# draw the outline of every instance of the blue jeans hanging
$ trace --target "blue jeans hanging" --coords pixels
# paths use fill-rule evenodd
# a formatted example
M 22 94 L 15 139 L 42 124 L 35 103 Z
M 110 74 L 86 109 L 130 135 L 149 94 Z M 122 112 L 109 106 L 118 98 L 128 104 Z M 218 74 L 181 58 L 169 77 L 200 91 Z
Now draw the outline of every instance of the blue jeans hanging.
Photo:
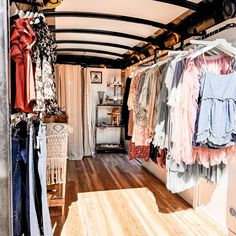
M 26 191 L 27 193 L 26 181 L 27 165 L 26 167 L 27 157 L 27 149 L 21 150 L 20 149 L 20 144 L 19 139 L 15 138 L 13 138 L 12 143 L 12 167 L 13 173 L 12 171 L 13 203 L 13 230 L 14 236 L 19 236 L 23 234 L 27 235 L 27 226 L 26 207 L 27 209 L 26 202 Z

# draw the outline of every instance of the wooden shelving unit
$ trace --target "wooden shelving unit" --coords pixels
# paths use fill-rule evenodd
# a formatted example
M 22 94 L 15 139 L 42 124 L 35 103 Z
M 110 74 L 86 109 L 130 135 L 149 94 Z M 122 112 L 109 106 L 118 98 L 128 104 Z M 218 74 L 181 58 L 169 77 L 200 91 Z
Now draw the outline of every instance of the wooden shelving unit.
M 98 116 L 98 112 L 99 108 L 104 107 L 120 107 L 120 111 L 121 110 L 122 104 L 110 103 L 106 103 L 108 104 L 98 104 L 96 107 L 96 124 L 95 128 L 96 128 L 95 134 L 96 150 L 97 153 L 102 152 L 121 153 L 125 152 L 124 145 L 123 135 L 123 131 L 124 125 L 117 125 L 107 124 L 104 126 L 99 126 Z M 112 128 L 120 129 L 120 143 L 108 143 L 98 144 L 97 141 L 97 130 L 100 129 L 104 129 L 102 130 L 109 129 Z

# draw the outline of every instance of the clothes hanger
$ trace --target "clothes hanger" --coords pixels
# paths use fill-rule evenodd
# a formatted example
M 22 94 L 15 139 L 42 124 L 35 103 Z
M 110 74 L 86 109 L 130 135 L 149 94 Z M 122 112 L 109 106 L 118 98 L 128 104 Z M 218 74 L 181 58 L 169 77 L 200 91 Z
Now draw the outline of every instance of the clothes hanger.
M 198 50 L 191 55 L 190 54 L 189 58 L 193 59 L 203 54 L 208 51 L 213 50 L 211 49 L 217 48 L 221 50 L 225 53 L 231 56 L 234 55 L 236 55 L 236 48 L 235 48 L 229 43 L 224 39 L 217 39 L 213 41 L 191 40 L 190 42 L 191 44 L 206 45 L 206 46 Z
M 20 18 L 24 18 L 25 14 L 21 9 L 18 13 L 18 14 Z
M 30 11 L 27 11 L 24 17 L 25 18 L 29 18 L 29 17 L 31 13 Z
M 174 57 L 180 55 L 186 54 L 186 51 L 182 51 L 178 50 L 176 51 L 169 51 L 168 54 L 169 57 Z
M 11 115 L 11 123 L 13 127 L 17 127 L 15 126 L 22 120 L 23 116 L 24 115 L 20 112 L 21 113 L 18 113 Z

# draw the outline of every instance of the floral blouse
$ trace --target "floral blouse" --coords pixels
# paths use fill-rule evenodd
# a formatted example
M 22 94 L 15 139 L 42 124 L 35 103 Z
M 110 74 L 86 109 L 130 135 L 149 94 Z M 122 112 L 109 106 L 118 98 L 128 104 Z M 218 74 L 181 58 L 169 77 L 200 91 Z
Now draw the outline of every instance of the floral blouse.
M 34 63 L 35 67 L 35 75 L 36 97 L 36 104 L 33 111 L 45 111 L 49 115 L 56 114 L 60 113 L 57 103 L 56 93 L 56 89 L 54 75 L 54 64 L 56 61 L 56 49 L 57 45 L 56 45 L 54 37 L 50 31 L 44 16 L 40 15 L 41 16 L 35 18 L 31 20 L 31 24 L 37 36 L 37 40 L 35 44 L 32 49 L 32 59 Z

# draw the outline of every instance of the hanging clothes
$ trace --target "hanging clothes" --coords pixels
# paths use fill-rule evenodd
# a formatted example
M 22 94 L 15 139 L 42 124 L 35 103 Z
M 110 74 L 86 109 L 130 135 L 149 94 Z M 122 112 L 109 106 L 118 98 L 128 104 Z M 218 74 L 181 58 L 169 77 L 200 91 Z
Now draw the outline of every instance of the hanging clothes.
M 27 122 L 21 121 L 13 128 L 12 133 L 12 178 L 13 208 L 13 231 L 14 235 L 20 235 L 24 234 L 29 235 L 30 231 L 28 225 L 29 221 L 29 217 L 27 214 L 27 209 L 28 205 L 27 204 L 29 201 L 28 197 L 27 182 L 27 161 L 28 163 L 27 154 Z
M 126 125 L 125 126 L 125 138 L 126 140 L 130 140 L 132 137 L 133 136 L 129 136 L 128 131 L 128 127 L 130 112 L 128 108 L 127 102 L 128 102 L 129 93 L 131 84 L 131 80 L 132 80 L 131 78 L 127 78 L 126 83 L 123 99 L 122 112 L 121 116 L 122 118 L 122 124 Z
M 46 172 L 46 159 L 47 155 L 46 142 L 46 126 L 37 118 L 32 121 L 28 120 L 22 120 L 16 125 L 13 124 L 12 131 L 12 165 L 13 171 L 12 175 L 13 183 L 12 187 L 13 199 L 13 232 L 15 236 L 25 235 L 46 236 L 53 236 L 47 199 Z M 38 104 L 39 93 L 43 90 L 44 94 L 42 99 L 41 108 L 47 107 L 45 100 L 55 101 L 53 106 L 58 108 L 53 110 L 54 114 L 59 111 L 56 101 L 56 94 L 53 72 L 53 64 L 55 61 L 55 44 L 52 44 L 53 38 L 47 27 L 47 32 L 51 37 L 47 44 L 44 42 L 50 37 L 44 34 L 40 39 L 42 32 L 32 26 L 36 20 L 43 18 L 41 14 L 36 17 L 32 13 L 31 18 L 19 18 L 19 15 L 11 19 L 11 33 L 10 37 L 11 49 L 10 51 L 13 62 L 11 77 L 12 89 L 11 103 L 14 104 L 13 112 L 20 111 L 20 112 L 31 113 Z M 37 78 L 36 71 L 35 55 L 39 55 L 37 59 L 42 58 L 41 63 L 45 63 L 42 69 L 42 76 L 44 83 L 40 88 Z M 47 25 L 45 21 L 40 30 L 44 30 L 43 26 Z M 40 54 L 40 50 L 44 50 L 45 55 Z M 45 109 L 36 109 L 37 112 L 41 112 Z M 41 44 L 39 45 L 39 39 Z
M 44 235 L 53 236 L 47 199 L 46 172 L 46 160 L 47 156 L 46 147 L 46 126 L 37 119 L 31 122 L 21 121 L 12 129 L 12 165 L 13 171 L 12 175 L 13 183 L 12 189 L 13 195 L 13 232 L 15 236 L 26 235 Z
M 197 124 L 196 139 L 195 141 L 197 145 L 203 145 L 209 148 L 220 148 L 224 147 L 228 145 L 233 145 L 236 139 L 235 112 L 236 90 L 236 72 L 228 74 L 215 74 L 207 71 L 201 79 L 202 86 L 201 87 L 201 98 L 200 107 L 198 120 Z M 218 114 L 221 114 L 220 121 Z
M 11 92 L 11 103 L 14 103 L 14 109 L 26 112 L 45 112 L 47 115 L 62 114 L 58 106 L 57 101 L 54 73 L 54 64 L 56 61 L 56 44 L 54 38 L 49 29 L 44 15 L 41 13 L 32 16 L 29 18 L 17 18 L 20 16 L 15 16 L 11 20 L 12 27 L 11 28 L 11 57 L 15 62 L 16 68 L 12 67 L 13 70 L 11 78 L 11 83 L 13 84 Z M 13 108 L 12 112 L 16 112 Z
M 178 192 L 183 191 L 196 185 L 201 177 L 205 178 L 209 183 L 218 183 L 223 173 L 226 166 L 234 157 L 236 145 L 235 127 L 235 80 L 236 76 L 235 69 L 235 62 L 234 58 L 224 55 L 216 56 L 199 56 L 193 60 L 178 57 L 170 59 L 168 62 L 161 65 L 155 65 L 136 72 L 131 75 L 132 79 L 129 93 L 128 106 L 131 115 L 133 112 L 133 119 L 130 115 L 128 130 L 132 131 L 132 143 L 130 150 L 135 147 L 138 148 L 136 152 L 129 152 L 130 159 L 141 157 L 148 162 L 149 157 L 155 162 L 164 167 L 166 161 L 167 177 L 167 188 L 173 192 Z M 151 143 L 149 155 L 142 148 L 147 147 L 147 143 Z M 140 113 L 143 116 L 142 123 L 139 122 Z M 220 119 L 219 114 L 225 114 Z
M 141 146 L 135 145 L 136 144 L 132 142 L 132 141 L 128 141 L 128 155 L 130 160 L 138 158 L 141 158 L 145 160 L 146 162 L 149 158 L 150 148 L 149 146 L 145 146 L 139 145 Z
M 30 25 L 30 19 L 26 18 L 21 18 L 15 20 L 11 28 L 11 35 L 10 39 L 11 45 L 11 49 L 10 53 L 12 57 L 16 63 L 16 75 L 15 79 L 16 89 L 15 105 L 14 108 L 26 112 L 32 112 L 32 102 L 34 102 L 36 98 L 35 92 L 35 88 L 33 71 L 31 55 L 31 49 L 36 40 L 36 36 Z
M 32 50 L 33 56 L 33 60 L 35 67 L 35 72 L 36 94 L 36 106 L 34 107 L 34 111 L 45 111 L 46 108 L 46 113 L 49 114 L 53 112 L 56 113 L 58 112 L 57 106 L 53 105 L 56 100 L 56 89 L 54 75 L 54 64 L 56 61 L 56 44 L 54 38 L 51 33 L 49 29 L 46 21 L 44 15 L 39 15 L 39 16 L 31 20 L 31 24 L 34 31 L 36 32 L 37 40 Z M 55 106 L 55 111 L 53 110 Z

